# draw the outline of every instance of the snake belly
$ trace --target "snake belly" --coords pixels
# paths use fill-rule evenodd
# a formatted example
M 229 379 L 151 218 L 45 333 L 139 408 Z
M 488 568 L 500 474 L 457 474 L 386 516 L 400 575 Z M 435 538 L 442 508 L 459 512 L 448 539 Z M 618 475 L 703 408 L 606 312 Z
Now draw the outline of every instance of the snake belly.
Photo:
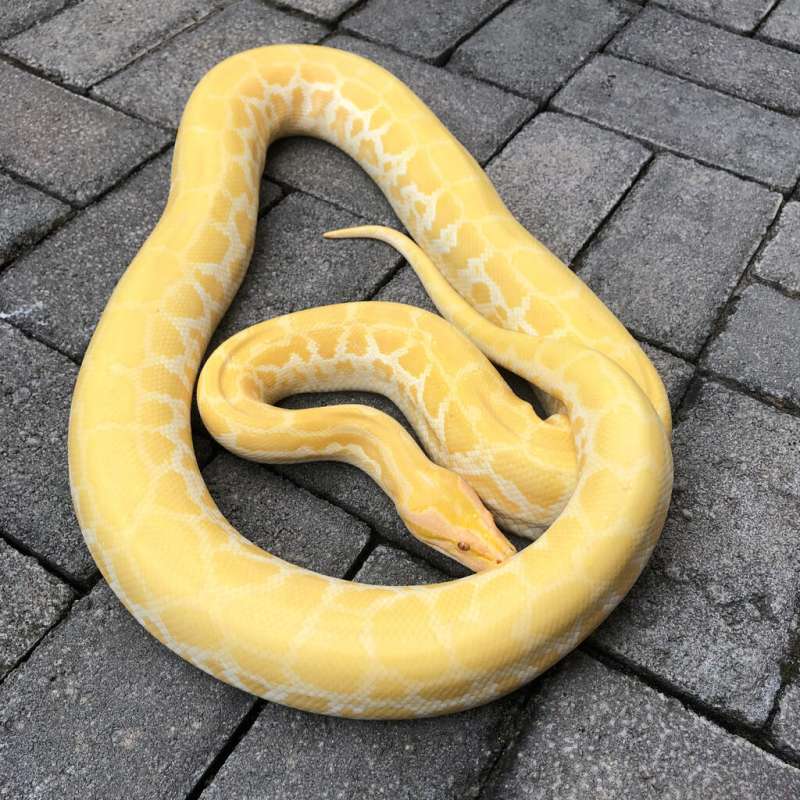
M 70 417 L 69 462 L 73 500 L 85 541 L 110 587 L 143 626 L 178 655 L 221 680 L 269 700 L 314 712 L 360 718 L 422 717 L 466 709 L 507 693 L 544 671 L 583 640 L 616 606 L 639 575 L 663 527 L 672 484 L 669 409 L 661 380 L 635 341 L 585 285 L 510 215 L 481 168 L 427 107 L 399 80 L 369 60 L 324 46 L 278 45 L 243 52 L 217 65 L 199 82 L 184 111 L 174 151 L 170 194 L 161 219 L 117 285 L 100 319 L 80 370 Z M 535 384 L 568 419 L 574 471 L 571 494 L 550 526 L 535 542 L 495 567 L 449 583 L 413 587 L 371 586 L 326 577 L 288 563 L 246 541 L 222 516 L 206 489 L 191 446 L 190 416 L 193 388 L 208 341 L 240 285 L 253 248 L 260 181 L 269 142 L 298 134 L 324 138 L 352 156 L 379 185 L 418 246 L 427 286 L 443 313 L 492 359 Z

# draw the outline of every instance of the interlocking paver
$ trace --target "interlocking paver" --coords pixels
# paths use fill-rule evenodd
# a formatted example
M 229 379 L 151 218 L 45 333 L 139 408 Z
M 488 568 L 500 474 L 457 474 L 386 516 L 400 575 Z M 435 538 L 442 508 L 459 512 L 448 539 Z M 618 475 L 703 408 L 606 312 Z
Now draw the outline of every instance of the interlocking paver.
M 281 5 L 307 13 L 328 22 L 335 20 L 356 4 L 360 0 L 281 0 Z
M 0 117 L 0 166 L 24 177 L 79 205 L 83 205 L 118 181 L 137 165 L 166 145 L 169 140 L 167 133 L 153 126 L 63 89 L 5 63 L 0 63 L 0 94 L 4 99 L 3 113 Z
M 800 682 L 795 674 L 780 699 L 778 709 L 772 727 L 772 734 L 778 746 L 792 754 L 796 757 L 800 756 Z
M 564 260 L 571 260 L 633 182 L 650 155 L 648 150 L 635 142 L 585 122 L 558 114 L 544 113 L 534 118 L 490 163 L 487 173 L 508 207 L 521 224 Z
M 86 580 L 96 572 L 94 563 L 85 547 L 72 511 L 67 472 L 66 441 L 70 400 L 77 370 L 71 362 L 43 345 L 29 339 L 8 324 L 0 322 L 0 429 L 4 432 L 0 439 L 0 528 L 6 535 L 78 579 Z
M 774 4 L 774 0 L 658 0 L 659 4 L 682 12 L 738 31 L 747 32 L 753 30 L 769 11 Z
M 381 42 L 420 58 L 431 60 L 439 59 L 464 36 L 471 32 L 489 15 L 502 4 L 503 0 L 450 0 L 445 4 L 428 4 L 423 8 L 414 0 L 370 0 L 342 22 L 343 27 L 369 39 Z
M 753 283 L 743 289 L 733 302 L 731 312 L 722 331 L 712 342 L 703 362 L 717 373 L 737 380 L 749 388 L 762 394 L 766 393 L 782 401 L 800 405 L 800 349 L 797 344 L 800 331 L 800 300 L 787 297 L 769 286 Z
M 629 595 L 595 635 L 595 641 L 619 657 L 729 717 L 757 726 L 766 720 L 781 679 L 780 666 L 792 634 L 795 598 L 800 587 L 800 557 L 796 545 L 797 510 L 800 499 L 800 452 L 797 447 L 800 420 L 715 383 L 704 383 L 692 401 L 684 404 L 673 437 L 675 485 L 670 513 L 661 539 L 645 572 Z
M 166 3 L 161 0 L 139 0 L 135 5 L 115 0 L 84 0 L 43 23 L 27 30 L 2 45 L 2 50 L 62 83 L 84 89 L 120 69 L 164 38 L 208 14 L 222 0 L 172 0 Z
M 519 692 L 497 702 L 460 714 L 430 719 L 396 722 L 344 720 L 305 714 L 275 705 L 268 705 L 202 796 L 203 800 L 237 797 L 249 800 L 278 796 L 287 800 L 323 797 L 398 798 L 435 800 L 476 796 L 484 773 L 503 748 L 513 729 L 515 714 L 524 696 Z M 377 548 L 362 567 L 357 579 L 370 583 L 387 583 L 399 578 L 408 583 L 425 583 L 443 577 L 392 549 Z
M 448 63 L 448 67 L 496 83 L 520 93 L 541 100 L 547 98 L 595 51 L 629 19 L 631 12 L 640 8 L 634 4 L 609 0 L 566 0 L 556 3 L 543 3 L 518 0 L 503 10 L 456 49 Z
M 342 510 L 314 496 L 260 465 L 237 458 L 228 453 L 222 453 L 205 469 L 203 475 L 212 496 L 223 513 L 242 535 L 269 552 L 295 564 L 326 574 L 340 577 L 346 573 L 369 539 L 369 528 Z
M 196 84 L 205 73 L 220 61 L 240 51 L 265 45 L 288 42 L 313 43 L 319 40 L 327 30 L 321 25 L 268 7 L 256 0 L 243 0 L 232 5 L 190 30 L 179 34 L 163 46 L 92 89 L 93 94 L 118 106 L 165 125 L 177 128 L 184 106 Z
M 582 800 L 587 797 L 601 797 L 605 800 L 628 800 L 632 798 L 670 798 L 674 800 L 702 800 L 727 797 L 750 798 L 796 796 L 800 790 L 800 772 L 692 713 L 676 700 L 667 698 L 633 678 L 619 673 L 584 655 L 574 655 L 548 676 L 530 701 L 530 723 L 488 787 L 487 796 L 512 800 L 558 797 L 562 800 Z
M 800 0 L 781 0 L 758 31 L 758 36 L 785 47 L 800 50 Z
M 185 797 L 252 704 L 253 698 L 207 675 L 168 651 L 142 628 L 102 583 L 88 596 L 74 604 L 68 619 L 51 632 L 22 666 L 10 674 L 0 689 L 0 794 L 19 800 L 48 797 L 73 800 L 88 798 L 124 798 L 128 800 Z
M 772 108 L 792 113 L 800 112 L 800 55 L 737 34 L 650 5 L 612 42 L 607 51 Z
M 696 356 L 711 330 L 716 318 L 778 209 L 780 196 L 752 182 L 666 154 L 657 157 L 645 175 L 627 197 L 585 254 L 579 273 L 626 325 L 645 337 L 688 356 Z
M 800 121 L 743 100 L 711 90 L 642 65 L 602 54 L 582 68 L 553 99 L 554 108 L 575 114 L 657 145 L 786 190 L 792 189 L 800 174 Z
M 355 577 L 356 582 L 378 585 L 415 585 L 444 582 L 450 577 L 444 573 L 404 552 L 380 544 L 373 551 L 366 560 Z
M 764 279 L 775 283 L 792 292 L 800 293 L 800 202 L 789 202 L 784 206 L 774 229 L 774 234 L 756 258 L 753 269 L 755 274 Z
M 23 555 L 4 542 L 0 541 L 0 635 L 0 680 L 6 674 L 65 612 L 74 596 L 73 591 L 65 584 L 45 571 L 33 558 Z
M 0 264 L 8 260 L 20 249 L 41 237 L 56 222 L 64 217 L 69 211 L 69 206 L 33 188 L 0 174 Z
M 694 367 L 682 359 L 646 343 L 641 344 L 644 351 L 651 360 L 659 373 L 664 383 L 673 413 L 677 408 L 687 389 L 694 372 Z
M 0 4 L 0 39 L 8 37 L 29 27 L 39 20 L 43 19 L 55 13 L 66 5 L 69 0 L 25 0 L 25 2 L 8 2 Z

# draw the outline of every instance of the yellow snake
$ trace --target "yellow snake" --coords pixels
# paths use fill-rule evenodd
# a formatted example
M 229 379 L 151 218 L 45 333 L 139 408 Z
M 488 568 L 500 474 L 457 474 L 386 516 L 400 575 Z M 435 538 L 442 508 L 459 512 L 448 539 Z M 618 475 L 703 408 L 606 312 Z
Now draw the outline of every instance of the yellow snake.
M 548 668 L 589 634 L 622 599 L 645 565 L 663 525 L 672 485 L 669 407 L 660 377 L 627 331 L 575 275 L 513 219 L 480 167 L 433 114 L 401 81 L 366 59 L 322 46 L 279 45 L 243 52 L 218 65 L 201 80 L 184 110 L 174 154 L 170 196 L 161 219 L 118 284 L 97 326 L 75 387 L 68 439 L 73 500 L 88 547 L 114 592 L 147 630 L 182 657 L 218 678 L 262 697 L 301 709 L 347 717 L 394 718 L 441 714 L 477 705 L 509 692 Z M 224 519 L 205 488 L 191 445 L 190 415 L 193 387 L 209 339 L 242 280 L 253 247 L 260 179 L 269 142 L 296 133 L 331 141 L 355 159 L 380 186 L 413 238 L 374 226 L 329 235 L 383 238 L 407 256 L 447 321 L 418 309 L 390 303 L 354 303 L 311 309 L 262 323 L 234 336 L 210 357 L 199 381 L 198 401 L 206 423 L 219 442 L 245 457 L 269 461 L 336 459 L 358 464 L 389 492 L 413 534 L 478 571 L 467 578 L 436 585 L 405 587 L 363 585 L 320 575 L 283 561 L 248 542 Z M 353 405 L 307 410 L 278 409 L 273 402 L 292 392 L 360 387 L 385 393 L 406 413 L 437 463 L 430 462 L 401 426 L 375 409 Z M 488 359 L 534 383 L 552 415 L 543 420 L 507 389 Z M 478 495 L 505 528 L 538 539 L 517 554 L 496 527 Z

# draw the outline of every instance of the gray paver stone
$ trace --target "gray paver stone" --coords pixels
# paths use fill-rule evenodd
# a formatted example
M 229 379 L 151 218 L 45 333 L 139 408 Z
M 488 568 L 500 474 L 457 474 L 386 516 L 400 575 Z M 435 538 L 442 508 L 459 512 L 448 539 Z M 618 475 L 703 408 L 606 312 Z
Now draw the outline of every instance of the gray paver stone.
M 93 798 L 124 798 L 128 800 L 185 797 L 252 704 L 254 698 L 215 679 L 179 658 L 149 635 L 114 597 L 103 581 L 88 596 L 75 603 L 68 618 L 46 637 L 24 665 L 14 671 L 0 688 L 0 795 L 19 800 L 57 796 L 62 800 Z
M 586 118 L 657 145 L 786 190 L 793 188 L 800 172 L 800 121 L 742 100 L 697 85 L 639 64 L 601 55 L 582 68 L 553 99 L 554 107 Z
M 84 0 L 41 24 L 29 29 L 3 44 L 2 49 L 16 58 L 64 84 L 84 89 L 121 68 L 165 37 L 201 18 L 212 10 L 221 0 L 141 0 L 133 4 L 119 0 Z
M 754 29 L 773 5 L 774 0 L 658 0 L 660 4 L 699 18 L 742 32 L 747 32 Z
M 33 558 L 23 555 L 0 540 L 0 621 L 0 680 L 4 677 L 49 628 L 60 619 L 74 596 L 73 591 L 68 586 L 45 571 Z
M 800 300 L 786 297 L 772 288 L 754 282 L 742 290 L 732 303 L 732 310 L 721 333 L 712 341 L 703 362 L 717 373 L 736 380 L 760 394 L 766 393 L 782 401 L 800 405 L 800 349 L 797 344 L 800 331 Z
M 0 94 L 4 99 L 3 113 L 0 117 L 0 166 L 22 176 L 79 205 L 83 205 L 118 181 L 136 166 L 168 143 L 169 137 L 166 132 L 86 98 L 81 97 L 5 63 L 0 63 Z
M 673 437 L 675 480 L 672 504 L 662 537 L 647 568 L 628 596 L 593 637 L 605 649 L 722 714 L 754 726 L 765 723 L 781 680 L 780 666 L 792 634 L 794 602 L 800 583 L 800 557 L 796 545 L 797 510 L 800 499 L 799 420 L 715 383 L 703 383 L 696 397 L 684 403 Z
M 694 366 L 680 358 L 657 348 L 647 343 L 640 343 L 643 350 L 651 360 L 659 373 L 665 385 L 673 413 L 677 408 L 687 389 L 694 372 Z
M 379 544 L 368 557 L 355 577 L 355 582 L 377 585 L 416 585 L 442 582 L 448 580 L 449 576 L 442 572 L 404 552 Z
M 796 757 L 800 756 L 800 683 L 796 674 L 786 688 L 780 700 L 772 728 L 772 735 L 780 748 Z
M 800 202 L 788 202 L 782 210 L 774 230 L 774 234 L 755 260 L 754 269 L 755 275 L 778 284 L 789 291 L 800 293 Z
M 507 7 L 458 47 L 448 63 L 448 67 L 501 85 L 527 96 L 543 100 L 559 87 L 578 67 L 629 19 L 630 12 L 637 9 L 636 5 L 615 0 L 566 0 L 556 3 L 515 2 Z
M 800 55 L 768 45 L 751 38 L 740 36 L 707 24 L 651 6 L 645 9 L 610 45 L 607 51 L 781 111 L 796 113 L 800 110 Z
M 780 0 L 774 11 L 769 16 L 758 32 L 758 36 L 780 45 L 800 51 L 800 0 Z
M 268 7 L 254 0 L 245 0 L 233 4 L 194 28 L 179 34 L 168 43 L 92 89 L 95 95 L 149 119 L 177 129 L 182 112 L 191 92 L 205 73 L 222 60 L 241 51 L 266 45 L 289 42 L 314 43 L 324 35 L 326 29 L 318 24 Z
M 781 196 L 754 183 L 669 155 L 660 155 L 656 159 L 585 253 L 579 274 L 626 325 L 647 338 L 692 357 L 697 354 L 710 333 L 715 320 L 778 209 Z
M 32 25 L 37 21 L 55 13 L 66 5 L 69 0 L 25 0 L 25 2 L 12 2 L 0 3 L 0 39 L 8 37 Z
M 281 0 L 281 5 L 304 12 L 327 22 L 331 22 L 339 17 L 346 11 L 356 4 L 359 0 Z

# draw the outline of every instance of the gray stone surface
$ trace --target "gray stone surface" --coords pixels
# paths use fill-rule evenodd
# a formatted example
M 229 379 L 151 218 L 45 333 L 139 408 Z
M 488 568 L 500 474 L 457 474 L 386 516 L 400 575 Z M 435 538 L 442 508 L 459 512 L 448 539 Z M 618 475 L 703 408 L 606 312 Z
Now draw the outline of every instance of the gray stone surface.
M 0 120 L 0 167 L 18 174 L 79 205 L 85 204 L 120 179 L 137 165 L 168 143 L 169 136 L 158 128 L 60 88 L 5 63 L 0 63 L 0 93 L 4 98 L 4 108 Z
M 800 420 L 715 383 L 704 383 L 696 396 L 685 401 L 673 435 L 675 486 L 669 516 L 661 539 L 647 568 L 626 599 L 593 637 L 601 647 L 726 716 L 756 726 L 765 723 L 781 681 L 781 665 L 793 632 L 796 594 L 800 588 L 800 553 L 796 547 L 797 511 L 800 498 L 800 452 L 797 447 Z
M 650 5 L 611 42 L 608 52 L 649 65 L 690 80 L 784 112 L 793 113 L 800 111 L 800 55 L 772 46 L 751 38 L 737 35 L 708 24 Z
M 778 709 L 772 727 L 772 735 L 779 747 L 795 757 L 800 757 L 800 682 L 795 674 L 780 699 Z
M 0 528 L 8 537 L 79 580 L 87 580 L 97 572 L 85 546 L 73 514 L 68 484 L 66 442 L 69 408 L 77 368 L 63 356 L 28 338 L 4 322 L 0 322 L 0 430 L 4 432 L 0 439 Z
M 207 675 L 171 653 L 142 629 L 102 582 L 91 594 L 74 605 L 68 619 L 49 634 L 24 665 L 12 673 L 0 689 L 0 792 L 16 800 L 57 797 L 63 800 L 90 798 L 124 798 L 130 800 L 185 797 L 254 701 L 251 697 Z
M 667 800 L 707 800 L 711 798 L 791 798 L 800 793 L 800 772 L 683 708 L 681 703 L 655 692 L 636 679 L 614 671 L 587 656 L 575 655 L 545 678 L 528 704 L 530 724 L 497 770 L 485 796 L 507 800 L 530 800 L 557 797 L 561 800 L 583 800 L 588 797 L 618 800 L 649 798 Z
M 638 6 L 618 0 L 564 0 L 556 3 L 515 2 L 505 8 L 456 49 L 448 63 L 448 67 L 501 85 L 527 96 L 542 100 L 551 95 L 589 56 L 606 42 L 629 18 Z
M 506 204 L 519 222 L 567 263 L 573 258 L 633 182 L 650 155 L 648 150 L 635 142 L 577 119 L 556 114 L 546 113 L 536 116 L 490 163 L 487 173 Z
M 176 129 L 182 112 L 193 88 L 205 73 L 220 61 L 243 50 L 270 44 L 288 42 L 311 43 L 318 41 L 325 34 L 325 28 L 318 24 L 268 7 L 256 0 L 244 0 L 231 5 L 194 28 L 179 34 L 163 46 L 92 89 L 94 94 L 120 107 Z
M 694 366 L 682 359 L 647 343 L 640 344 L 644 351 L 651 360 L 659 373 L 665 385 L 672 410 L 674 414 L 687 389 L 694 372 Z
M 203 473 L 209 491 L 223 513 L 242 535 L 269 552 L 292 563 L 329 575 L 343 577 L 369 540 L 369 528 L 342 510 L 296 486 L 259 464 L 252 463 L 223 452 L 215 458 Z
M 416 585 L 432 583 L 437 583 L 448 580 L 449 576 L 404 552 L 380 544 L 372 552 L 366 560 L 354 578 L 355 582 L 377 585 Z
M 790 202 L 785 205 L 773 230 L 773 235 L 756 258 L 754 266 L 754 273 L 764 279 L 777 284 L 792 292 L 800 293 L 800 202 Z
M 666 154 L 658 157 L 585 253 L 579 273 L 626 325 L 644 337 L 690 357 L 696 356 L 709 334 L 718 315 L 779 207 L 780 196 L 754 183 Z
M 280 0 L 280 6 L 285 7 L 304 12 L 327 22 L 335 20 L 356 4 L 359 0 Z
M 800 0 L 780 0 L 778 4 L 758 32 L 758 36 L 785 47 L 800 50 Z
M 3 51 L 66 85 L 84 89 L 115 72 L 171 34 L 209 14 L 222 0 L 139 0 L 134 4 L 119 0 L 84 0 L 43 23 L 27 30 L 2 45 Z
M 45 571 L 33 558 L 23 555 L 4 542 L 0 541 L 0 633 L 0 680 L 4 677 L 66 611 L 75 594 L 68 586 Z
M 782 402 L 800 406 L 800 349 L 797 344 L 800 331 L 800 300 L 787 297 L 769 286 L 753 283 L 743 289 L 731 304 L 732 309 L 720 334 L 711 342 L 703 363 L 717 373 L 736 380 L 760 394 L 766 393 Z
M 582 68 L 554 98 L 553 105 L 557 108 L 589 119 L 651 143 L 758 180 L 783 190 L 792 189 L 800 174 L 800 121 L 737 98 L 731 97 L 635 63 L 601 55 Z
M 0 174 L 0 264 L 14 256 L 17 251 L 37 240 L 70 211 L 69 206 L 33 188 Z
M 13 2 L 0 3 L 0 39 L 8 37 L 55 13 L 65 6 L 69 0 L 17 0 Z
M 688 15 L 713 22 L 724 27 L 743 32 L 752 31 L 759 23 L 774 5 L 774 0 L 658 0 L 659 4 L 682 12 Z
M 381 42 L 420 58 L 428 60 L 439 59 L 462 38 L 473 30 L 496 9 L 502 5 L 503 0 L 450 0 L 446 3 L 427 4 L 423 9 L 415 0 L 368 0 L 365 5 L 344 19 L 342 24 L 344 28 L 372 40 Z

